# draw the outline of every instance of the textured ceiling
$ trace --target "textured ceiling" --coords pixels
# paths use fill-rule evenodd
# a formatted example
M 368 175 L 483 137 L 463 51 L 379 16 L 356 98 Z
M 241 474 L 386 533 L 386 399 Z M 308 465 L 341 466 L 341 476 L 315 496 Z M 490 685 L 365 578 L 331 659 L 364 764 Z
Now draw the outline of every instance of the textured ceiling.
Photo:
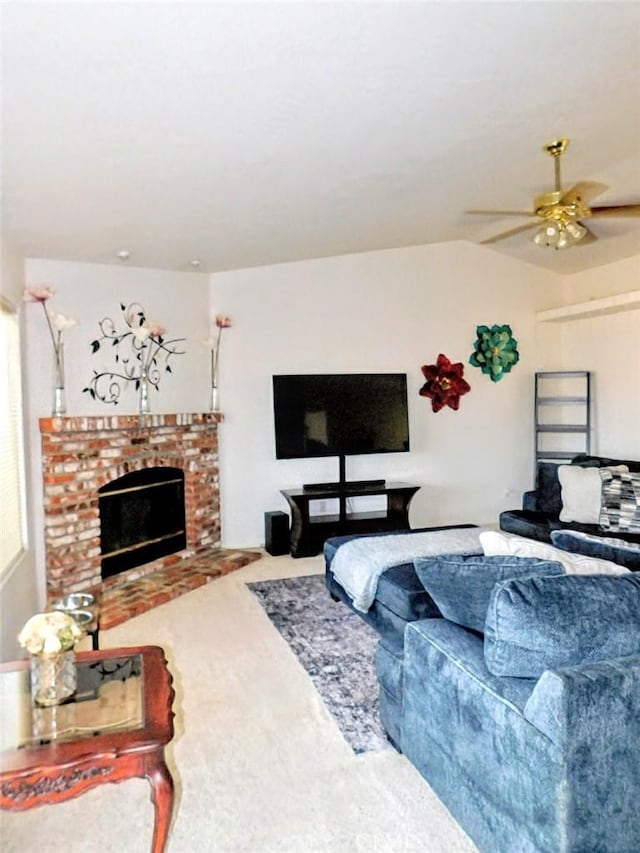
M 530 209 L 534 195 L 553 187 L 553 164 L 541 145 L 560 134 L 573 140 L 563 161 L 564 185 L 588 177 L 611 187 L 596 203 L 640 202 L 640 3 L 518 2 L 76 3 L 3 3 L 3 227 L 27 256 L 115 263 L 117 250 L 128 248 L 133 265 L 185 270 L 196 257 L 208 272 L 307 258 L 460 239 L 479 240 L 522 221 L 464 214 L 470 208 Z M 640 253 L 640 218 L 593 222 L 598 242 L 560 252 L 534 246 L 527 232 L 488 247 L 565 274 Z

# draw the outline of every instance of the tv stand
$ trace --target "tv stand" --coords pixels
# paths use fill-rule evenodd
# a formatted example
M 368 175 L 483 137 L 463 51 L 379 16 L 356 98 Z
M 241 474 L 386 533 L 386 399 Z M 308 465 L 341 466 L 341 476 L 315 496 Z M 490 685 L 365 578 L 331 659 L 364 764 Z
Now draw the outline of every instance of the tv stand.
M 310 484 L 301 488 L 280 491 L 290 505 L 292 515 L 290 552 L 292 557 L 305 557 L 320 553 L 326 539 L 333 536 L 362 533 L 382 532 L 396 530 L 409 530 L 408 510 L 411 500 L 420 487 L 406 483 L 387 483 L 383 480 L 355 481 L 344 483 Z M 354 496 L 385 495 L 387 504 L 385 510 L 370 512 L 348 512 L 347 499 Z M 338 499 L 340 513 L 331 515 L 312 514 L 311 501 Z
M 387 482 L 383 479 L 374 479 L 370 480 L 364 480 L 340 482 L 312 483 L 303 485 L 303 490 L 310 492 L 323 492 L 329 490 L 333 491 L 338 490 L 342 490 L 347 493 L 357 493 L 359 489 L 364 488 L 366 489 L 384 487 Z

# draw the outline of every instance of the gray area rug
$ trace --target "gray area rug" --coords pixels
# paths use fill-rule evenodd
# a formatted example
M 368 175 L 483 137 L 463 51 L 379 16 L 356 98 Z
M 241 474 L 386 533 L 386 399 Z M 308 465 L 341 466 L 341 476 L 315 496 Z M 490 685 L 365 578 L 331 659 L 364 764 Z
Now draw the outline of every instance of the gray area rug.
M 374 660 L 377 634 L 342 603 L 335 602 L 330 598 L 322 574 L 302 577 L 250 583 L 246 584 L 257 597 L 272 622 L 287 642 L 312 680 L 324 703 L 337 723 L 344 737 L 356 754 L 390 748 L 378 717 L 378 683 L 375 675 Z

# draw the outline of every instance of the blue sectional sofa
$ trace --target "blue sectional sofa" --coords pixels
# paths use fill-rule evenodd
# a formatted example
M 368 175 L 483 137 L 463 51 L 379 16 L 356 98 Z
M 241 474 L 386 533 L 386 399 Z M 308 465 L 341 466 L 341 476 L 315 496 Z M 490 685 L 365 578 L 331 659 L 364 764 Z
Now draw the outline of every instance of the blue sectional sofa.
M 380 578 L 375 599 L 369 610 L 365 613 L 355 610 L 350 597 L 333 575 L 332 562 L 339 548 L 356 538 L 370 540 L 375 548 L 375 540 L 390 533 L 356 536 L 350 535 L 331 538 L 326 541 L 324 548 L 326 570 L 325 581 L 331 597 L 336 601 L 341 601 L 357 614 L 379 634 L 376 667 L 379 678 L 379 714 L 386 733 L 393 745 L 399 748 L 399 728 L 401 695 L 400 690 L 405 628 L 411 622 L 422 619 L 441 617 L 439 609 L 418 578 L 412 561 L 398 564 L 387 569 Z M 414 533 L 447 530 L 452 526 L 415 529 Z M 453 529 L 470 529 L 475 525 L 454 525 Z M 479 547 L 476 553 L 482 552 Z
M 522 509 L 504 511 L 500 514 L 499 525 L 501 530 L 540 541 L 553 542 L 554 532 L 563 530 L 576 531 L 592 537 L 613 537 L 640 546 L 640 532 L 611 532 L 601 526 L 595 517 L 586 523 L 576 520 L 562 520 L 563 513 L 562 488 L 558 471 L 562 467 L 558 463 L 542 461 L 537 464 L 536 489 L 523 493 Z M 623 465 L 632 473 L 640 473 L 640 460 L 622 460 L 583 454 L 579 454 L 566 464 L 583 468 L 609 468 Z
M 640 575 L 629 572 L 619 575 L 567 575 L 556 561 L 520 557 L 444 554 L 389 569 L 381 578 L 373 608 L 363 616 L 380 634 L 375 660 L 380 689 L 380 717 L 390 738 L 421 773 L 481 851 L 493 853 L 635 853 L 640 846 Z M 332 559 L 345 540 L 329 541 L 325 549 L 328 587 L 334 597 L 350 603 L 331 574 Z

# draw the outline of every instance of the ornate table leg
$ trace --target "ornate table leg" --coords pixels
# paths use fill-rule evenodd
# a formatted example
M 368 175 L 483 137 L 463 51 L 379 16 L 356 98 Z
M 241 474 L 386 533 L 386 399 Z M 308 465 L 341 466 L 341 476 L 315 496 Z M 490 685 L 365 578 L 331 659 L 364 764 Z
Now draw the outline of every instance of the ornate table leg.
M 148 756 L 145 763 L 146 777 L 151 785 L 151 799 L 155 809 L 154 828 L 152 847 L 152 853 L 163 853 L 167 839 L 171 821 L 174 798 L 174 785 L 173 780 L 164 760 L 163 749 L 158 752 Z

